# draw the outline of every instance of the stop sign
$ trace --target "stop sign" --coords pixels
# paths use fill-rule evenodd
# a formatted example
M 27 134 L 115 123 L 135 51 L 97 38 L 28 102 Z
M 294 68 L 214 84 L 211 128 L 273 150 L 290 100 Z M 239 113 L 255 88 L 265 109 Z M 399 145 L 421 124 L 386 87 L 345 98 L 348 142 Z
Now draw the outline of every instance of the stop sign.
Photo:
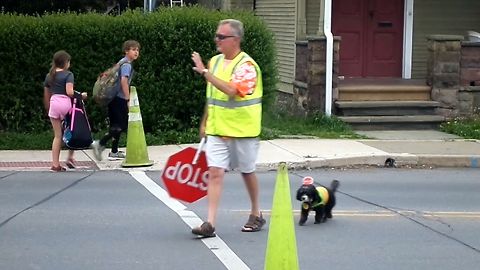
M 197 163 L 193 164 L 197 149 L 190 147 L 178 152 L 170 156 L 162 173 L 161 177 L 165 185 L 170 196 L 177 199 L 190 203 L 194 202 L 204 197 L 207 193 L 208 173 L 208 169 L 205 152 L 203 151 L 199 152 Z

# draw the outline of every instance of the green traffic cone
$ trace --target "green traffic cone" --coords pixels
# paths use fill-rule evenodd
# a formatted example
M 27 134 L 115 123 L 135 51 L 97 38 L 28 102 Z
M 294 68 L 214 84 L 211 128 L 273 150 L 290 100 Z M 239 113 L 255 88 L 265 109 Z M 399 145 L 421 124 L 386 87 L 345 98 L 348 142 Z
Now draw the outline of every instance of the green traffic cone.
M 126 155 L 125 159 L 121 165 L 124 167 L 134 167 L 149 166 L 153 165 L 153 161 L 149 160 L 147 149 L 140 108 L 136 87 L 132 86 L 130 88 L 129 117 L 127 139 Z
M 277 174 L 270 221 L 265 263 L 265 270 L 299 270 L 295 232 L 294 221 L 292 209 L 288 171 L 286 163 L 280 163 Z

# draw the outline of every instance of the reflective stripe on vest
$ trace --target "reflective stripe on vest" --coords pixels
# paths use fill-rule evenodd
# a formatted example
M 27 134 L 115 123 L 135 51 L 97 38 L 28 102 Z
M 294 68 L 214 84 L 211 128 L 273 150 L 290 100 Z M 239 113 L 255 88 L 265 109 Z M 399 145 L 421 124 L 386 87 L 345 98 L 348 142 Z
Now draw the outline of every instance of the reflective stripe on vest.
M 257 82 L 253 93 L 244 97 L 237 96 L 231 97 L 216 88 L 210 83 L 207 84 L 207 96 L 208 114 L 206 128 L 206 134 L 231 137 L 256 137 L 260 134 L 261 126 L 261 119 L 263 87 L 261 73 L 261 71 L 257 64 L 248 54 L 241 52 L 224 68 L 224 55 L 219 55 L 215 56 L 211 59 L 210 66 L 210 72 L 219 79 L 229 82 L 237 66 L 250 61 L 255 67 L 257 75 Z
M 227 108 L 235 108 L 253 105 L 261 103 L 262 99 L 260 98 L 256 98 L 254 99 L 247 100 L 241 101 L 236 101 L 232 99 L 228 101 L 219 100 L 213 99 L 209 99 L 207 100 L 207 104 L 212 105 L 214 105 Z

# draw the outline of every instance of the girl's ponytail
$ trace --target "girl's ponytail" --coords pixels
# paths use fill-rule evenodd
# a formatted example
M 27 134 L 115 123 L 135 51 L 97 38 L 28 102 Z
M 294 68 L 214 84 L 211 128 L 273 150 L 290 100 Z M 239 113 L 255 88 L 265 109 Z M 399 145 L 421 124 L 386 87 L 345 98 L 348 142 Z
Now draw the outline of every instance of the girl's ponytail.
M 53 61 L 52 60 L 52 64 L 50 70 L 48 74 L 48 80 L 51 87 L 53 83 L 55 78 L 56 72 L 56 67 Z
M 54 82 L 56 74 L 56 69 L 59 68 L 64 69 L 67 65 L 71 58 L 71 57 L 66 51 L 62 50 L 60 50 L 55 53 L 53 57 L 52 64 L 51 68 L 48 75 L 49 78 L 48 78 L 50 85 Z

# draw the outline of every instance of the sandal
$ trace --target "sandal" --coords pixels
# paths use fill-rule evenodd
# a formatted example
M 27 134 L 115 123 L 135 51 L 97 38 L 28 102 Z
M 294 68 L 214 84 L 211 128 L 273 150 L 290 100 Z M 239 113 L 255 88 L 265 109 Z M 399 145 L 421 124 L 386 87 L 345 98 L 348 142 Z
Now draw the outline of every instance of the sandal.
M 72 158 L 69 159 L 68 158 L 66 162 L 65 160 L 65 165 L 70 169 L 75 169 L 75 164 L 74 166 L 75 160 Z
M 193 228 L 192 231 L 193 234 L 198 235 L 205 238 L 210 237 L 214 237 L 216 236 L 215 232 L 215 228 L 212 226 L 210 222 L 204 222 L 201 226 Z
M 55 172 L 62 172 L 66 171 L 66 168 L 65 168 L 61 166 L 57 166 L 59 167 L 52 166 L 50 169 L 50 171 Z
M 266 221 L 263 217 L 261 212 L 259 217 L 252 215 L 250 215 L 248 220 L 246 224 L 243 226 L 242 231 L 243 232 L 255 232 L 260 231 L 262 227 L 266 222 Z

